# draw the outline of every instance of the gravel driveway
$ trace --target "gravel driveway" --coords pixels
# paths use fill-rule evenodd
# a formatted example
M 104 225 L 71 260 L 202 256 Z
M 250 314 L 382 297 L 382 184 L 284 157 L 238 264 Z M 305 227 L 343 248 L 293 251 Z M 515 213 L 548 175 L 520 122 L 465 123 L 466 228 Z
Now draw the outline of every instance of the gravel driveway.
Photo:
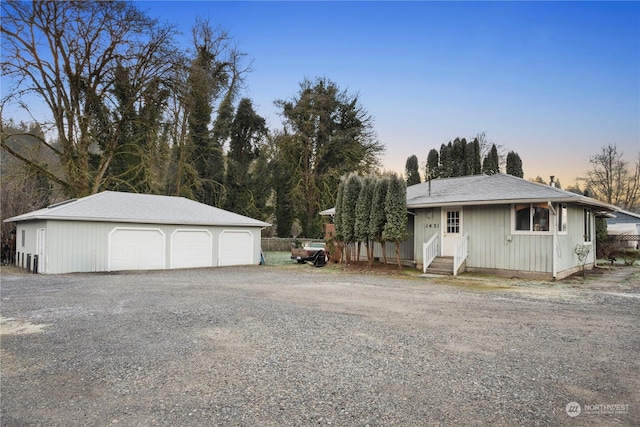
M 316 269 L 307 265 L 284 267 L 247 267 L 117 274 L 31 275 L 2 271 L 1 414 L 1 426 L 88 426 L 335 425 L 339 426 L 504 425 L 640 425 L 640 274 L 590 284 L 518 282 L 501 279 L 449 279 L 345 273 L 333 268 Z

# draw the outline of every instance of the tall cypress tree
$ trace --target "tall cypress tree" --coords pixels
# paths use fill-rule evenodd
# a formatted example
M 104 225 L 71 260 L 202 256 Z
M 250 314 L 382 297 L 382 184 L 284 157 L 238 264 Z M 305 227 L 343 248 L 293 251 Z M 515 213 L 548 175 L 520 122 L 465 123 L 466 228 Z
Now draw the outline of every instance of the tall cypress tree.
M 513 151 L 509 151 L 506 158 L 506 172 L 507 174 L 523 178 L 524 174 L 521 160 L 519 155 Z
M 407 229 L 406 192 L 406 187 L 404 181 L 395 174 L 392 174 L 389 179 L 388 189 L 385 201 L 385 208 L 386 222 L 382 236 L 385 241 L 393 241 L 395 244 L 395 251 L 399 269 L 402 268 L 400 257 L 400 242 L 407 238 Z
M 409 186 L 419 184 L 421 180 L 419 172 L 419 168 L 418 159 L 416 155 L 410 155 L 407 159 L 405 166 L 406 180 L 406 185 Z
M 344 241 L 347 246 L 356 241 L 356 233 L 355 229 L 356 217 L 356 205 L 362 186 L 362 179 L 355 173 L 348 175 L 343 194 L 341 218 L 342 233 Z M 349 249 L 347 249 L 347 263 L 349 263 L 351 259 Z
M 435 179 L 440 177 L 440 173 L 439 156 L 438 150 L 434 149 L 431 149 L 428 154 L 426 167 L 425 170 L 425 181 L 431 179 Z
M 491 150 L 483 162 L 482 168 L 484 174 L 491 175 L 500 173 L 499 164 L 499 158 L 496 146 L 492 144 Z
M 369 233 L 373 241 L 380 242 L 382 250 L 385 265 L 387 261 L 386 255 L 385 242 L 383 238 L 383 233 L 386 222 L 385 206 L 389 183 L 389 176 L 382 176 L 377 179 L 375 185 L 372 200 L 370 221 L 369 228 Z

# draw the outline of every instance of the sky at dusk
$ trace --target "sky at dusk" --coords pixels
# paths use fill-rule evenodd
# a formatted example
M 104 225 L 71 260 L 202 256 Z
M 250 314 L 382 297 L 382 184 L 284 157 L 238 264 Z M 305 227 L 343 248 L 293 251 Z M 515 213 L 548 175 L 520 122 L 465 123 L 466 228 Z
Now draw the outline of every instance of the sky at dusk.
M 416 154 L 423 169 L 429 151 L 460 136 L 469 139 L 484 131 L 489 140 L 521 155 L 526 178 L 557 176 L 566 188 L 589 169 L 589 158 L 607 144 L 616 144 L 631 164 L 640 153 L 640 2 L 285 2 L 139 1 L 134 4 L 161 22 L 175 24 L 181 31 L 185 48 L 191 45 L 191 29 L 198 16 L 226 30 L 252 62 L 253 71 L 248 75 L 242 96 L 251 98 L 258 113 L 267 119 L 270 129 L 282 128 L 274 100 L 294 98 L 304 78 L 326 77 L 350 93 L 359 95 L 361 104 L 375 119 L 374 128 L 386 151 L 382 159 L 383 169 L 403 172 L 407 157 Z

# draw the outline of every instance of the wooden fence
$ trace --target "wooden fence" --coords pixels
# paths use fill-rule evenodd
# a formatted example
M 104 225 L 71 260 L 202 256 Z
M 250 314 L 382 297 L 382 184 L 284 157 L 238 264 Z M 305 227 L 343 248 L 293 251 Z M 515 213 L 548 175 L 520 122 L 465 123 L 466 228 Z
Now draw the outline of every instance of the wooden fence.
M 292 244 L 300 243 L 305 244 L 309 242 L 325 242 L 321 239 L 312 239 L 290 238 L 261 238 L 261 247 L 263 252 L 272 251 L 290 251 Z

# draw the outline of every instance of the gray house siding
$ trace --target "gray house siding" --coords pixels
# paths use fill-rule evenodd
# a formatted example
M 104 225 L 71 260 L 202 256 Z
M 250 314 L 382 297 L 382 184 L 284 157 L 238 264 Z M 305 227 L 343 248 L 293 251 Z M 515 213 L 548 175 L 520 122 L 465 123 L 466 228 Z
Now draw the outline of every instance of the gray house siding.
M 440 233 L 441 219 L 441 208 L 429 208 L 427 209 L 415 209 L 414 225 L 414 240 L 413 238 L 415 261 L 419 269 L 422 268 L 423 262 L 423 244 L 429 241 L 432 236 Z
M 503 270 L 512 270 L 530 273 L 537 272 L 552 273 L 552 267 L 552 235 L 526 234 L 516 234 L 511 232 L 511 205 L 499 205 L 495 206 L 467 206 L 464 210 L 464 227 L 469 236 L 469 257 L 467 261 L 467 270 L 480 269 Z
M 554 233 L 532 233 L 514 232 L 512 222 L 512 204 L 502 204 L 500 205 L 463 206 L 463 231 L 469 235 L 468 247 L 469 253 L 466 263 L 466 271 L 485 272 L 551 278 L 554 272 L 553 259 Z M 556 278 L 563 278 L 581 269 L 574 251 L 577 244 L 582 244 L 584 240 L 584 208 L 576 205 L 567 205 L 567 233 L 556 233 Z M 422 246 L 436 233 L 442 235 L 441 208 L 415 209 L 414 247 L 415 261 L 418 266 L 422 266 Z M 592 244 L 595 249 L 595 213 L 590 211 Z M 593 267 L 595 260 L 594 249 L 587 258 L 587 267 Z M 551 227 L 555 227 L 556 222 L 553 213 L 549 213 Z
M 226 230 L 247 230 L 253 235 L 253 262 L 258 265 L 260 258 L 260 241 L 261 233 L 259 227 L 239 227 L 149 224 L 142 224 L 118 222 L 100 222 L 66 221 L 48 220 L 50 221 L 25 221 L 17 224 L 17 252 L 33 255 L 37 253 L 37 237 L 38 229 L 45 228 L 46 237 L 45 258 L 45 270 L 40 273 L 58 274 L 73 272 L 97 272 L 109 270 L 109 234 L 114 230 L 120 228 L 126 229 L 137 228 L 158 230 L 163 234 L 165 241 L 164 268 L 171 268 L 172 236 L 176 230 L 207 230 L 212 236 L 212 253 L 211 266 L 219 266 L 219 242 L 221 233 Z M 21 236 L 23 230 L 25 237 L 25 247 L 21 246 Z

